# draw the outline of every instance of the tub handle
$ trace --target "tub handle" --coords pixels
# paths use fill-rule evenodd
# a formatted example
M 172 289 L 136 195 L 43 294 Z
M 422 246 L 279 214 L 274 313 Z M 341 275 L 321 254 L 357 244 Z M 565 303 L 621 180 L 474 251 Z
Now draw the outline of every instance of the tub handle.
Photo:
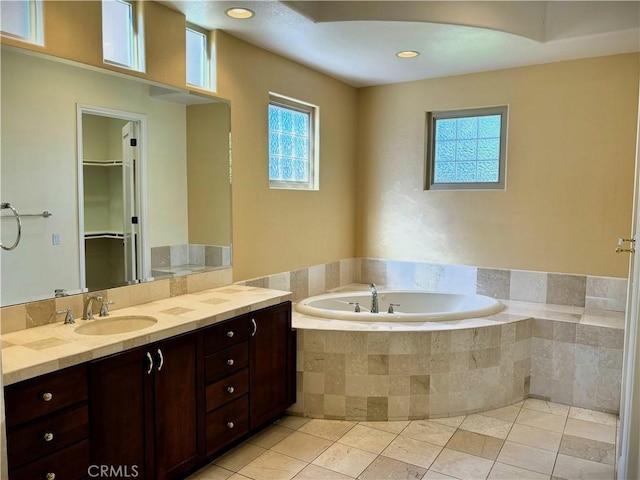
M 354 312 L 358 313 L 361 312 L 360 306 L 359 302 L 349 302 L 350 305 L 355 305 Z
M 393 307 L 397 307 L 401 305 L 399 304 L 390 303 L 388 309 L 387 313 L 390 314 L 396 313 L 395 312 Z

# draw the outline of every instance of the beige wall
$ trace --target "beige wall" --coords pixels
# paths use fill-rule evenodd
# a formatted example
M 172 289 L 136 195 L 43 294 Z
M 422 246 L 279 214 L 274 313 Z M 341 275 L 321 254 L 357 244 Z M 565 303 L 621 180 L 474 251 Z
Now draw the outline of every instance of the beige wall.
M 185 17 L 180 13 L 155 2 L 145 1 L 136 1 L 138 25 L 144 36 L 145 68 L 140 72 L 103 63 L 102 50 L 102 13 L 100 1 L 64 0 L 48 0 L 43 2 L 43 16 L 44 46 L 38 46 L 7 37 L 0 37 L 0 43 L 19 47 L 146 79 L 184 88 L 186 84 L 186 54 Z
M 218 31 L 217 40 L 218 70 L 218 94 L 231 100 L 232 108 L 233 182 L 233 260 L 235 281 L 327 262 L 353 256 L 355 239 L 355 201 L 356 181 L 355 158 L 356 153 L 357 97 L 355 89 L 324 75 L 244 42 Z M 302 100 L 320 106 L 320 191 L 298 191 L 270 190 L 268 186 L 268 154 L 267 119 L 268 95 L 270 91 Z
M 614 254 L 617 237 L 630 235 L 631 221 L 640 55 L 631 54 L 565 62 L 361 89 L 359 100 L 358 227 L 357 255 L 395 259 L 621 277 L 627 276 L 628 256 Z M 507 191 L 424 191 L 425 113 L 431 111 L 487 106 L 508 104 Z

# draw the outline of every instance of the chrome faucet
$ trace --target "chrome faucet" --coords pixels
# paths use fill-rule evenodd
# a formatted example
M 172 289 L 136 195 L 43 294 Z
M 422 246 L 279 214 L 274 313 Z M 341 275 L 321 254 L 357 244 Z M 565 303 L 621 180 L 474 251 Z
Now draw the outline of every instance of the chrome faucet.
M 372 297 L 370 313 L 379 313 L 378 299 L 378 295 L 377 288 L 375 283 L 371 283 L 371 291 Z
M 92 296 L 87 299 L 87 304 L 86 302 L 85 307 L 82 318 L 86 320 L 91 320 L 93 319 L 93 315 L 92 306 L 94 300 L 100 302 L 104 301 L 102 296 Z

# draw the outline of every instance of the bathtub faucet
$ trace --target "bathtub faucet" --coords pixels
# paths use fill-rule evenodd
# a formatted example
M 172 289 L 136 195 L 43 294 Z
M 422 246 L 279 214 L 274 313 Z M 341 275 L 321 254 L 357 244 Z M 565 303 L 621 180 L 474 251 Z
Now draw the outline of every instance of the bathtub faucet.
M 379 313 L 378 299 L 378 295 L 377 288 L 375 284 L 376 283 L 371 283 L 371 291 L 372 297 L 370 313 Z

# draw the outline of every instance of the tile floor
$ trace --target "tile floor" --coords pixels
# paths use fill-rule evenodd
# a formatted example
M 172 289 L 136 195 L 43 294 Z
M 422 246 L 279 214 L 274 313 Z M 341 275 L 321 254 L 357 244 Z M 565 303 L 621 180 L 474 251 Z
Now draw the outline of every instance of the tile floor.
M 191 476 L 188 480 L 287 480 L 360 479 L 364 480 L 401 479 L 534 479 L 573 480 L 582 479 L 613 480 L 618 420 L 614 415 L 532 399 L 480 414 L 439 419 L 389 422 L 356 422 L 312 419 L 286 416 Z

